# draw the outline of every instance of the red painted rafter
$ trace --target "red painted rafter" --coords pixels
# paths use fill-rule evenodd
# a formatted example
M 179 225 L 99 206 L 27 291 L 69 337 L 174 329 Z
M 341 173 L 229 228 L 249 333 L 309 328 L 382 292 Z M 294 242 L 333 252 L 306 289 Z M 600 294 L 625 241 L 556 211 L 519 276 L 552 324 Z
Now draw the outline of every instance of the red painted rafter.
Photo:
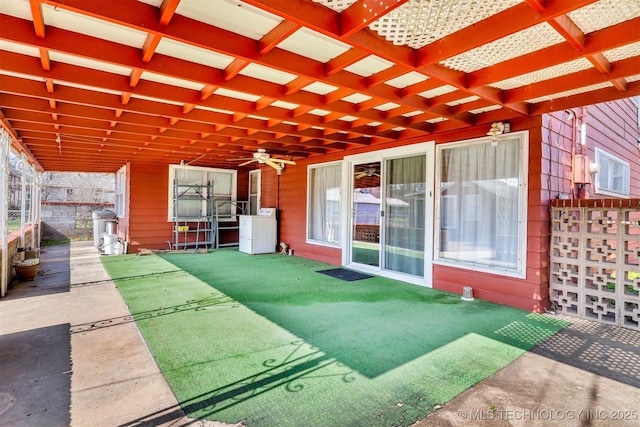
M 161 35 L 187 43 L 193 44 L 203 48 L 234 54 L 239 58 L 251 58 L 255 56 L 256 45 L 254 41 L 177 15 L 172 24 L 166 30 L 158 27 L 148 18 L 143 17 L 136 19 L 135 24 L 131 19 L 132 15 L 139 14 L 152 13 L 154 8 L 139 2 L 136 4 L 126 3 L 127 7 L 111 8 L 107 10 L 100 9 L 99 4 L 101 0 L 94 2 L 84 3 L 77 0 L 67 0 L 63 3 L 59 3 L 59 7 L 67 7 L 79 13 L 85 13 L 91 16 L 101 12 L 110 14 L 106 19 L 142 31 L 166 31 Z M 294 68 L 291 70 L 314 80 L 320 80 L 324 79 L 324 73 L 319 73 L 316 62 L 291 53 L 278 50 L 277 54 L 273 51 L 260 58 L 263 65 L 282 70 L 282 63 Z M 366 94 L 369 89 L 365 82 L 351 79 L 350 88 Z M 346 73 L 337 73 L 332 76 L 340 87 Z M 389 102 L 403 103 L 400 99 L 392 95 L 392 99 L 384 100 L 380 103 Z M 166 67 L 167 61 L 163 61 L 163 67 L 158 70 L 161 74 L 167 74 Z M 139 22 L 149 22 L 150 28 L 139 24 Z
M 112 95 L 96 93 L 81 89 L 64 87 L 58 89 L 55 94 L 62 101 L 71 103 L 116 109 L 121 106 L 116 97 Z M 20 95 L 32 97 L 46 97 L 39 91 L 37 82 L 22 82 L 16 78 L 4 76 L 0 76 L 0 92 L 6 92 L 10 86 L 12 92 Z M 207 129 L 195 128 L 193 132 L 199 132 L 208 129 L 211 123 L 220 123 L 233 124 L 234 122 L 225 114 L 201 110 L 192 110 L 189 116 L 189 120 L 206 123 Z M 160 115 L 167 112 L 166 105 L 159 104 L 151 101 L 136 100 L 135 104 L 140 113 L 150 115 Z M 248 123 L 263 131 L 266 127 L 263 121 L 253 120 Z M 316 116 L 310 116 L 316 119 L 309 125 L 322 126 L 322 120 Z M 295 127 L 284 127 L 280 130 L 287 133 L 295 133 Z M 182 111 L 179 107 L 175 107 L 174 117 L 178 116 Z M 281 111 L 282 121 L 288 118 L 282 109 L 276 109 Z M 237 106 L 252 104 L 238 100 Z M 349 129 L 348 125 L 343 124 L 341 130 Z M 131 106 L 127 106 L 127 111 L 134 111 Z M 113 120 L 111 114 L 108 119 Z
M 45 27 L 44 18 L 42 10 L 42 5 L 40 0 L 29 0 L 31 13 L 33 21 L 34 30 L 37 37 L 41 38 L 45 38 Z
M 324 64 L 325 71 L 326 75 L 332 75 L 357 62 L 370 55 L 366 52 L 364 52 L 357 49 L 351 49 L 346 52 L 332 59 Z
M 570 45 L 579 50 L 583 49 L 585 45 L 585 35 L 579 27 L 566 15 L 562 15 L 547 22 L 557 31 L 557 32 L 565 38 Z
M 232 79 L 241 72 L 244 68 L 250 64 L 250 62 L 244 59 L 237 58 L 224 69 L 223 73 L 225 82 Z
M 595 54 L 621 46 L 634 43 L 640 41 L 640 18 L 636 18 L 589 34 L 584 49 L 578 51 L 568 44 L 562 43 L 525 55 L 504 62 L 500 64 L 473 72 L 468 75 L 469 87 L 483 86 L 540 70 L 587 56 Z
M 555 18 L 583 6 L 594 2 L 595 0 L 565 0 L 561 1 L 555 1 L 541 13 L 532 10 L 529 5 L 522 3 L 458 31 L 448 36 L 434 42 L 418 50 L 418 68 L 438 63 L 446 59 L 477 47 L 522 30 L 531 26 L 535 23 L 540 23 L 546 21 L 551 21 Z
M 589 69 L 528 85 L 505 92 L 505 98 L 510 102 L 520 102 L 529 99 L 534 99 L 555 94 L 565 91 L 567 87 L 587 87 L 620 79 L 630 76 L 640 74 L 640 64 L 635 57 L 628 59 L 615 62 L 612 66 L 611 72 L 607 74 L 603 74 L 593 69 Z
M 49 52 L 49 50 L 44 48 L 40 48 L 39 51 L 41 64 L 43 70 L 47 71 L 51 70 L 51 62 Z
M 532 107 L 532 114 L 537 115 L 560 111 L 573 108 L 601 103 L 620 98 L 619 92 L 615 87 L 611 87 L 570 96 L 555 100 L 538 103 Z M 629 97 L 640 96 L 640 82 L 636 81 L 628 84 L 627 90 L 625 92 L 625 97 Z
M 142 48 L 142 61 L 146 63 L 150 62 L 150 61 L 156 50 L 162 38 L 160 35 L 153 33 L 152 34 L 148 34 L 144 44 Z
M 159 10 L 159 18 L 158 20 L 161 25 L 168 25 L 170 21 L 174 15 L 177 8 L 181 0 L 163 0 Z
M 290 21 L 284 20 L 277 26 L 258 41 L 258 53 L 262 55 L 268 52 L 277 46 L 282 41 L 299 29 L 301 26 L 298 24 Z

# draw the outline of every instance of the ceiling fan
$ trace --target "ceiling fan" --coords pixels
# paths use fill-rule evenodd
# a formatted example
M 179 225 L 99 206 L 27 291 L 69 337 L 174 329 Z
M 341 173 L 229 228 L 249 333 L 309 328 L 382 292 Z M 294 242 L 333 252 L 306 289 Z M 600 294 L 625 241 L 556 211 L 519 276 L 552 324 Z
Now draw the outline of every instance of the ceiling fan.
M 231 161 L 245 161 L 237 166 L 245 166 L 251 163 L 256 162 L 259 164 L 266 164 L 270 166 L 276 170 L 279 175 L 286 164 L 295 165 L 295 161 L 276 158 L 272 158 L 263 148 L 258 148 L 251 158 L 247 158 L 229 159 Z
M 380 177 L 380 176 L 377 172 L 376 168 L 370 167 L 372 168 L 366 168 L 361 171 L 355 173 L 355 179 L 362 179 L 360 178 L 375 176 Z

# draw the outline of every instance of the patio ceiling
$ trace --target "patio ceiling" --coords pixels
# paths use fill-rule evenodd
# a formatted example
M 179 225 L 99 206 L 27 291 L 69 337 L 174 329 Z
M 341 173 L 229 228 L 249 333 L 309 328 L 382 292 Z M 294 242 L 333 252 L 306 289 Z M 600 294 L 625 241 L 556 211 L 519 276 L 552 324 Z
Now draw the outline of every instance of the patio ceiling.
M 430 138 L 433 134 L 507 120 L 640 95 L 640 0 L 499 0 L 488 2 L 471 0 L 99 0 L 0 0 L 0 118 L 47 171 L 114 172 L 128 160 L 230 167 L 238 164 L 227 159 L 249 156 L 259 147 L 273 155 L 297 159 L 407 139 Z

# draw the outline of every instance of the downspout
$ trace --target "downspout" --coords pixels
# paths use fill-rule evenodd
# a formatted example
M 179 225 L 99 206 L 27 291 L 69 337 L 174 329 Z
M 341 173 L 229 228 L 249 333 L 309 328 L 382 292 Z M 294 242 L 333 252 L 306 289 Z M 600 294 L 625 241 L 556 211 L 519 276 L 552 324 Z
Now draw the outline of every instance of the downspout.
M 0 297 L 5 297 L 8 287 L 9 262 L 8 255 L 8 183 L 9 179 L 8 156 L 10 149 L 10 142 L 9 135 L 4 129 L 0 127 L 0 228 L 1 240 L 1 270 L 2 272 L 0 280 Z

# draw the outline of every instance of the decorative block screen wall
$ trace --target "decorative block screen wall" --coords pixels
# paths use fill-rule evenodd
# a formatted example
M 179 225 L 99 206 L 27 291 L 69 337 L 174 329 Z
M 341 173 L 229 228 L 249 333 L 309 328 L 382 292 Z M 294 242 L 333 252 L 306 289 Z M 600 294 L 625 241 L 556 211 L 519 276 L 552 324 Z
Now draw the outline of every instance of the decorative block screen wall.
M 620 326 L 640 331 L 640 200 L 556 200 L 552 201 L 551 267 L 550 276 L 550 299 L 553 309 L 560 313 Z

